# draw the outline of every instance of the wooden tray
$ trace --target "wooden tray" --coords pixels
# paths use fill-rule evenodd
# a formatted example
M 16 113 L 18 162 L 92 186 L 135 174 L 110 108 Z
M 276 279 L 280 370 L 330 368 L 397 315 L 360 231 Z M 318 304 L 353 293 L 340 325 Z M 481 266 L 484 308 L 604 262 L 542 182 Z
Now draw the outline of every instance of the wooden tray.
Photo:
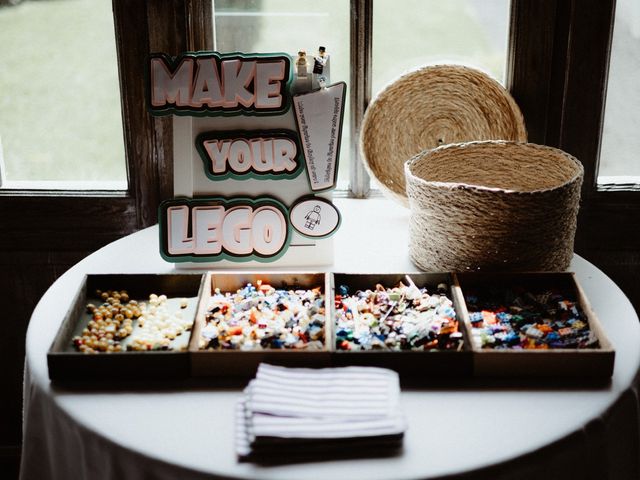
M 176 338 L 171 344 L 177 348 L 183 347 L 183 351 L 126 351 L 109 353 L 86 354 L 76 350 L 72 343 L 73 336 L 78 335 L 91 319 L 91 315 L 86 312 L 87 303 L 101 304 L 94 294 L 96 289 L 107 290 L 111 289 L 127 290 L 131 299 L 148 301 L 150 293 L 163 294 L 170 298 L 188 298 L 188 305 L 183 314 L 194 317 L 203 279 L 203 274 L 175 274 L 167 275 L 145 274 L 115 274 L 111 275 L 86 275 L 79 290 L 76 294 L 47 355 L 49 374 L 52 381 L 90 381 L 111 380 L 115 381 L 128 380 L 177 379 L 187 378 L 190 373 L 189 358 L 187 348 L 190 332 L 186 332 Z M 134 321 L 134 331 L 138 322 Z
M 472 357 L 469 332 L 465 321 L 459 321 L 460 328 L 463 335 L 463 351 L 450 351 L 446 350 L 434 351 L 348 351 L 334 350 L 332 363 L 337 366 L 356 365 L 368 365 L 389 368 L 398 372 L 403 380 L 417 381 L 426 380 L 431 377 L 467 377 L 472 375 Z M 337 273 L 332 275 L 331 290 L 331 306 L 335 305 L 335 288 L 341 285 L 347 285 L 352 293 L 357 290 L 374 289 L 377 282 L 386 287 L 396 286 L 401 280 L 406 286 L 407 282 L 405 273 L 387 274 L 351 274 Z M 453 301 L 455 311 L 460 320 L 461 299 L 453 288 L 453 276 L 448 273 L 410 273 L 410 277 L 419 288 L 427 287 L 430 292 L 440 283 L 446 283 L 449 287 L 448 297 Z M 332 332 L 332 347 L 335 347 L 335 325 Z
M 330 367 L 330 354 L 326 341 L 331 338 L 330 329 L 331 323 L 328 316 L 330 310 L 327 303 L 328 274 L 320 273 L 226 273 L 210 272 L 204 279 L 202 292 L 189 349 L 191 357 L 191 374 L 196 377 L 210 376 L 215 377 L 241 377 L 252 378 L 255 374 L 259 363 L 264 362 L 277 365 L 296 367 Z M 206 322 L 207 305 L 213 292 L 217 287 L 223 292 L 234 292 L 251 282 L 254 286 L 259 279 L 277 288 L 315 288 L 320 286 L 325 296 L 326 319 L 325 324 L 325 345 L 323 350 L 311 351 L 290 349 L 249 351 L 233 350 L 201 350 L 199 345 L 202 329 Z
M 599 342 L 599 348 L 530 350 L 503 350 L 483 349 L 473 345 L 474 361 L 474 376 L 485 377 L 520 377 L 525 378 L 548 377 L 602 378 L 611 376 L 613 372 L 615 352 L 603 329 L 602 325 L 593 311 L 583 290 L 578 283 L 574 273 L 569 272 L 547 273 L 454 273 L 455 282 L 460 290 L 459 295 L 464 300 L 465 289 L 489 285 L 499 288 L 503 287 L 520 286 L 527 288 L 557 288 L 569 294 L 574 295 L 578 304 L 588 319 L 590 329 L 594 332 Z M 462 305 L 461 314 L 471 333 L 471 326 L 466 303 Z

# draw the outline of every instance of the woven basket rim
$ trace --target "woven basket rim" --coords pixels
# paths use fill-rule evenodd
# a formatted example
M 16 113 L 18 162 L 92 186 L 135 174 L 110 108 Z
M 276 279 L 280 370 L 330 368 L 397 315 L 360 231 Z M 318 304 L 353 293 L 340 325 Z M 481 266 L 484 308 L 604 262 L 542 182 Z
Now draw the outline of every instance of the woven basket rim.
M 527 195 L 544 193 L 558 190 L 574 183 L 583 176 L 584 168 L 581 162 L 565 151 L 552 147 L 526 142 L 518 142 L 499 140 L 488 140 L 486 141 L 478 141 L 454 143 L 431 149 L 424 150 L 405 162 L 404 166 L 406 178 L 421 186 L 439 189 L 453 190 L 457 189 L 482 192 L 503 193 L 511 195 Z M 499 146 L 520 146 L 536 150 L 551 152 L 555 155 L 570 162 L 577 167 L 576 172 L 568 180 L 551 187 L 532 190 L 518 190 L 457 182 L 447 182 L 427 180 L 413 174 L 412 167 L 430 155 L 449 149 L 460 150 L 477 146 Z
M 358 139 L 358 149 L 367 173 L 378 181 L 380 189 L 386 195 L 408 207 L 408 198 L 406 192 L 406 185 L 403 191 L 390 185 L 387 179 L 372 167 L 372 162 L 368 159 L 365 134 L 368 130 L 373 116 L 379 114 L 379 105 L 387 100 L 388 92 L 399 85 L 411 80 L 413 77 L 426 76 L 448 70 L 459 72 L 464 72 L 468 75 L 480 78 L 490 83 L 499 90 L 508 105 L 508 109 L 517 131 L 515 140 L 527 141 L 527 132 L 523 115 L 518 105 L 505 87 L 490 74 L 478 68 L 449 63 L 419 66 L 405 72 L 385 85 L 369 104 L 364 115 Z

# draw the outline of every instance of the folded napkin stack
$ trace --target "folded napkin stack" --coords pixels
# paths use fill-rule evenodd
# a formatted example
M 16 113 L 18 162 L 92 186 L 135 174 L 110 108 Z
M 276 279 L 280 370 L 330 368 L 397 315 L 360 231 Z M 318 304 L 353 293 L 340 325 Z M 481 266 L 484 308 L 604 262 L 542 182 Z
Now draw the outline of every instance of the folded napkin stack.
M 400 409 L 400 391 L 398 374 L 390 370 L 370 367 L 356 367 L 317 369 L 296 369 L 260 364 L 256 378 L 250 382 L 237 406 L 236 419 L 236 451 L 241 460 L 283 462 L 327 458 L 320 455 L 327 453 L 332 454 L 331 458 L 342 457 L 380 456 L 394 454 L 401 448 L 406 423 Z

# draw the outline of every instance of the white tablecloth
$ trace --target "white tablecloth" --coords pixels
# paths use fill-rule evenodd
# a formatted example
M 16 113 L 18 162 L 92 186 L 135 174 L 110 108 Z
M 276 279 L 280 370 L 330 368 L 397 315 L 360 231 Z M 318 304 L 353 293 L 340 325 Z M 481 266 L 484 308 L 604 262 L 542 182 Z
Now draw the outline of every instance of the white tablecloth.
M 505 479 L 553 478 L 640 479 L 640 421 L 637 389 L 640 364 L 640 326 L 637 315 L 620 289 L 598 269 L 577 256 L 571 265 L 616 349 L 615 371 L 610 385 L 601 388 L 489 386 L 435 386 L 427 389 L 402 391 L 402 403 L 409 422 L 403 454 L 392 458 L 332 461 L 268 467 L 238 463 L 233 453 L 233 410 L 241 389 L 208 387 L 192 388 L 85 391 L 51 386 L 47 372 L 46 353 L 84 273 L 141 273 L 174 271 L 173 266 L 163 261 L 157 253 L 157 229 L 153 227 L 121 239 L 91 255 L 62 276 L 45 294 L 32 315 L 27 335 L 25 383 L 24 432 L 21 479 L 197 479 L 201 478 L 368 479 L 403 479 L 453 477 Z M 407 256 L 407 212 L 381 198 L 366 201 L 337 200 L 345 220 L 336 237 L 335 263 L 328 270 L 347 272 L 379 272 L 416 271 Z

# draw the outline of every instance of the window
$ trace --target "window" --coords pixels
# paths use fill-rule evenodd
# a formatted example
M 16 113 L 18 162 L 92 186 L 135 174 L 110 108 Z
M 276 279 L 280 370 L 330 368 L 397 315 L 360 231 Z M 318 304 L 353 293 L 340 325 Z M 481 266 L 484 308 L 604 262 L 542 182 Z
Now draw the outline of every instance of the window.
M 111 91 L 109 100 L 98 92 L 92 97 L 108 103 L 109 114 L 97 112 L 89 101 L 80 115 L 64 102 L 38 115 L 37 108 L 46 109 L 31 98 L 20 104 L 20 110 L 34 109 L 34 122 L 49 118 L 44 125 L 19 122 L 20 145 L 16 144 L 1 130 L 5 165 L 9 184 L 0 189 L 0 242 L 7 251 L 18 251 L 26 256 L 48 252 L 69 252 L 69 258 L 77 258 L 133 231 L 156 223 L 158 203 L 172 196 L 172 132 L 170 119 L 150 117 L 145 107 L 145 63 L 150 52 L 161 51 L 176 55 L 187 50 L 211 49 L 211 3 L 200 1 L 135 2 L 92 0 L 67 0 L 58 2 L 25 2 L 0 8 L 0 18 L 4 18 L 0 36 L 4 41 L 5 27 L 23 16 L 35 15 L 39 8 L 61 8 L 57 14 L 50 10 L 45 22 L 23 24 L 23 31 L 15 33 L 23 40 L 15 49 L 32 56 L 24 59 L 24 63 L 45 65 L 46 57 L 58 59 L 53 68 L 75 54 L 66 50 L 75 49 L 103 63 L 109 74 L 89 58 L 62 72 L 67 83 L 80 89 L 97 85 Z M 55 165 L 65 165 L 69 176 L 61 178 L 55 170 L 48 179 L 65 183 L 45 184 L 43 178 L 19 177 L 12 163 L 34 163 L 34 157 L 25 158 L 13 153 L 43 139 L 36 153 L 48 156 L 56 151 Z M 86 123 L 92 126 L 84 131 L 88 140 L 82 147 L 94 149 L 80 154 L 68 149 L 57 149 L 64 141 L 48 137 L 67 117 L 80 130 Z M 5 128 L 7 102 L 14 101 L 4 88 L 0 93 L 3 108 L 0 117 L 0 130 Z M 39 29 L 47 29 L 57 16 L 61 15 L 64 27 L 49 35 L 40 36 Z M 97 154 L 113 163 L 114 167 L 95 168 Z M 43 67 L 34 77 L 54 77 L 60 73 Z M 9 188 L 11 182 L 19 179 L 38 182 L 37 188 L 24 184 Z M 70 141 L 77 141 L 72 137 L 84 133 L 72 128 L 61 129 Z M 111 33 L 97 32 L 99 26 L 93 23 L 94 8 L 101 15 L 95 21 Z M 110 79 L 108 88 L 94 77 L 95 72 Z M 90 25 L 83 37 L 75 24 Z M 69 43 L 62 47 L 51 38 L 67 38 Z M 84 48 L 97 38 L 102 47 Z M 71 88 L 64 92 L 65 101 L 71 98 L 75 91 Z M 112 132 L 106 144 L 101 139 L 105 131 Z M 0 55 L 4 62 L 12 52 L 3 50 Z M 3 68 L 0 83 L 10 81 Z M 113 175 L 107 179 L 118 184 L 105 184 L 102 176 Z M 44 88 L 44 94 L 63 95 Z M 100 186 L 88 185 L 92 180 L 101 181 Z M 118 79 L 120 95 L 112 82 Z M 33 49 L 29 43 L 41 42 Z M 32 141 L 28 135 L 40 136 Z M 114 38 L 117 58 L 113 53 Z M 41 232 L 50 232 L 45 238 Z M 41 78 L 29 78 L 34 82 Z
M 509 0 L 456 0 L 445 2 L 434 0 L 412 0 L 403 2 L 401 8 L 396 0 L 375 0 L 373 4 L 373 49 L 372 90 L 375 95 L 388 83 L 396 78 L 400 73 L 425 65 L 451 63 L 468 65 L 486 72 L 499 81 L 504 82 L 506 62 L 509 19 Z
M 640 119 L 637 114 L 640 107 L 640 55 L 640 3 L 636 0 L 618 0 L 616 8 L 608 81 L 606 102 L 598 176 L 599 189 L 626 189 L 640 187 L 640 162 L 637 155 L 640 150 Z
M 347 81 L 351 94 L 345 113 L 339 182 L 339 188 L 347 189 L 355 196 L 366 196 L 369 190 L 368 177 L 359 161 L 355 141 L 364 110 L 372 93 L 376 93 L 386 84 L 408 69 L 429 63 L 444 62 L 462 63 L 480 68 L 500 80 L 504 79 L 507 51 L 509 0 L 456 0 L 449 2 L 414 0 L 402 1 L 402 9 L 392 0 L 354 0 L 349 3 L 340 0 L 316 1 L 251 0 L 245 2 L 213 0 L 215 48 L 220 51 L 269 52 L 283 51 L 294 57 L 300 49 L 313 54 L 322 43 L 332 55 L 331 81 Z M 354 101 L 357 105 L 356 112 L 349 109 Z
M 426 65 L 443 64 L 462 64 L 481 70 L 504 84 L 506 68 L 509 19 L 509 0 L 455 0 L 444 2 L 436 0 L 414 0 L 404 1 L 400 9 L 396 0 L 373 0 L 371 88 L 373 96 L 377 95 L 383 88 L 403 73 Z M 377 188 L 377 181 L 371 178 L 371 187 Z
M 0 8 L 0 63 L 3 67 L 0 84 L 0 182 L 2 188 L 64 190 L 127 190 L 127 181 L 113 19 L 110 3 L 101 0 L 58 2 L 28 2 L 12 7 Z

